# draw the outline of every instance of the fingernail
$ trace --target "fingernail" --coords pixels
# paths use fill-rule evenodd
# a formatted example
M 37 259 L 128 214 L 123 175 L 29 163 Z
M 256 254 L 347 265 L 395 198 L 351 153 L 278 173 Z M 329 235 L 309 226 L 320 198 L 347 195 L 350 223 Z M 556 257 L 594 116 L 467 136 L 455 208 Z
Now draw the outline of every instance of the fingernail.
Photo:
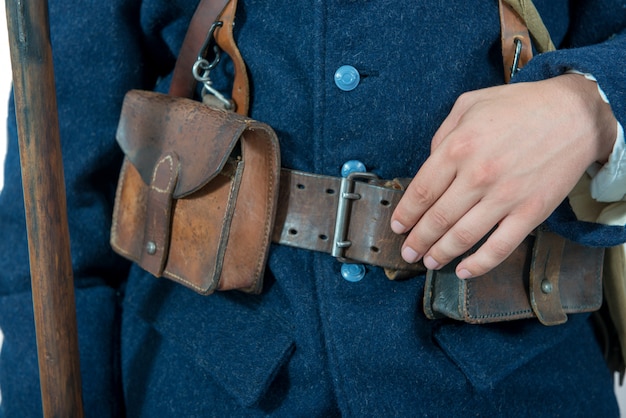
M 402 249 L 402 253 L 401 253 L 404 260 L 409 263 L 414 263 L 419 259 L 419 255 L 416 251 L 411 248 L 407 246 Z
M 440 268 L 441 266 L 435 259 L 430 256 L 426 256 L 428 257 L 425 257 L 423 262 L 426 267 L 431 270 L 436 270 Z
M 392 231 L 397 234 L 401 234 L 405 232 L 406 231 L 406 227 L 398 221 L 397 220 L 393 220 L 395 221 L 392 221 L 391 226 Z
M 472 276 L 471 272 L 470 272 L 466 269 L 462 269 L 457 272 L 457 277 L 460 279 L 470 279 Z

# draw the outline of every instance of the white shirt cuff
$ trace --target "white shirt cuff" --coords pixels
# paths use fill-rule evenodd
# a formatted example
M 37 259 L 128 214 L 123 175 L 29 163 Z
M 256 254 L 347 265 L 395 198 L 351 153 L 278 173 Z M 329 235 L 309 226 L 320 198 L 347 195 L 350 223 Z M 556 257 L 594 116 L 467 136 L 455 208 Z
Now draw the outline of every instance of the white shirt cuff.
M 592 177 L 590 188 L 592 198 L 600 202 L 614 202 L 626 200 L 626 141 L 623 126 L 617 121 L 617 137 L 611 154 L 606 164 L 595 163 L 587 169 L 587 173 Z M 566 72 L 582 75 L 589 80 L 596 82 L 599 94 L 605 103 L 609 103 L 608 98 L 597 82 L 596 78 L 592 75 L 587 73 L 583 73 L 576 70 L 569 70 Z
M 618 135 L 612 152 L 606 164 L 602 165 L 598 163 L 593 164 L 587 171 L 592 178 L 590 188 L 592 198 L 600 202 L 614 202 L 626 200 L 626 145 L 623 127 L 618 122 L 617 127 Z

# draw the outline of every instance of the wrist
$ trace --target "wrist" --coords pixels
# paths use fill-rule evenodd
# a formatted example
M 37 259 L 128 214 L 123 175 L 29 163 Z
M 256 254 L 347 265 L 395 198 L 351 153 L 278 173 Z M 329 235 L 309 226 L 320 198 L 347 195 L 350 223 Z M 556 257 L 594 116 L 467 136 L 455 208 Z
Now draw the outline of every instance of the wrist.
M 618 123 L 612 111 L 610 104 L 594 78 L 578 72 L 571 71 L 566 74 L 557 77 L 572 94 L 570 96 L 580 108 L 582 113 L 588 115 L 594 134 L 589 139 L 592 141 L 591 146 L 591 151 L 596 161 L 603 164 L 607 162 L 612 152 L 617 136 L 617 129 Z

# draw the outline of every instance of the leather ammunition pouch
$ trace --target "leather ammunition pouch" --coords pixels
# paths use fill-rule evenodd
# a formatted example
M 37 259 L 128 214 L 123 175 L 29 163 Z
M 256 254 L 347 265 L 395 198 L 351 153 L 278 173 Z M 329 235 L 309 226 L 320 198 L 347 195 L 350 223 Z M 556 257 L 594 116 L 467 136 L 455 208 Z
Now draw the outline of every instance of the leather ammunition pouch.
M 131 91 L 126 95 L 116 138 L 126 155 L 118 184 L 110 242 L 117 252 L 134 261 L 155 276 L 164 276 L 206 295 L 216 290 L 239 289 L 250 292 L 259 292 L 269 246 L 276 207 L 280 165 L 278 142 L 274 133 L 268 126 L 233 113 L 218 110 L 188 99 L 141 91 Z
M 590 312 L 598 310 L 602 303 L 602 273 L 604 249 L 584 247 L 547 231 L 541 227 L 529 235 L 507 260 L 484 276 L 462 280 L 455 275 L 455 268 L 462 258 L 468 256 L 471 251 L 438 271 L 427 271 L 424 295 L 424 312 L 431 319 L 446 317 L 477 324 L 537 317 L 544 325 L 554 325 L 566 322 L 568 313 Z

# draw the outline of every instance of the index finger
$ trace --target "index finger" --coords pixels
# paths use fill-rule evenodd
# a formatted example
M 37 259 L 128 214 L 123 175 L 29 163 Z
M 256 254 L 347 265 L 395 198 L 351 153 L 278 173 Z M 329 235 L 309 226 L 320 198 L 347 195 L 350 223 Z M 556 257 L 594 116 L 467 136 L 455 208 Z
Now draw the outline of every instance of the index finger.
M 438 157 L 431 155 L 419 170 L 407 188 L 402 198 L 393 212 L 391 219 L 391 229 L 396 233 L 401 234 L 410 230 L 419 220 L 430 207 L 439 199 L 452 183 L 455 177 L 456 169 L 450 164 L 441 164 Z

